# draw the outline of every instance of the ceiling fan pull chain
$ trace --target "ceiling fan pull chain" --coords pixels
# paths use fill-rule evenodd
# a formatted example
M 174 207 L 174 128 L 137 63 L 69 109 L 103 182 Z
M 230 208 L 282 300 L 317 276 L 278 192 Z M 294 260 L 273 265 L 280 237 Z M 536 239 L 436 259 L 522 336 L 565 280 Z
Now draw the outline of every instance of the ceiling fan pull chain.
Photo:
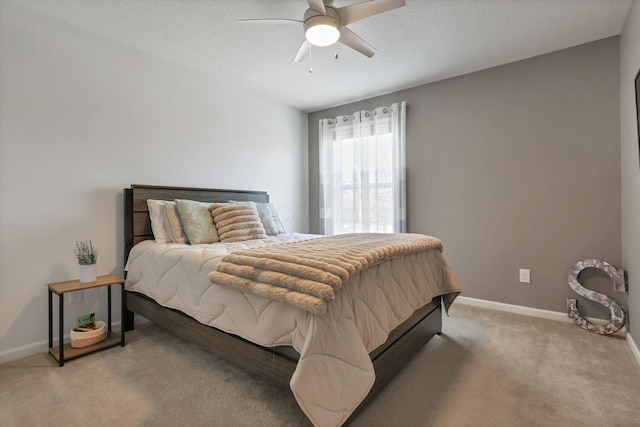
M 337 48 L 337 44 L 334 44 L 334 59 L 336 59 L 337 61 L 338 57 Z
M 312 53 L 313 45 L 310 45 L 309 48 L 309 68 L 308 72 L 311 73 L 313 72 L 312 65 Z

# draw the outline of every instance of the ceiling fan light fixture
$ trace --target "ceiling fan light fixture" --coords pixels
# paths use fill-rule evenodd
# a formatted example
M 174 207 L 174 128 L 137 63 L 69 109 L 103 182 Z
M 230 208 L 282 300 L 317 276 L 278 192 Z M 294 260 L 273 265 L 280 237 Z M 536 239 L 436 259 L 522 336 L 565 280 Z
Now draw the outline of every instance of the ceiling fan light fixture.
M 337 42 L 340 36 L 340 33 L 335 26 L 322 24 L 320 25 L 316 25 L 311 27 L 306 31 L 305 36 L 308 41 L 314 45 L 319 46 L 328 46 L 333 44 Z
M 310 19 L 305 22 L 305 37 L 310 43 L 316 46 L 329 46 L 337 42 L 340 37 L 339 23 L 333 18 L 329 16 L 317 16 Z
M 323 47 L 333 45 L 338 42 L 370 58 L 377 53 L 376 49 L 350 30 L 348 25 L 366 18 L 386 12 L 406 5 L 404 0 L 352 0 L 360 2 L 336 8 L 333 4 L 335 0 L 305 0 L 309 7 L 304 13 L 302 21 L 294 19 L 280 18 L 253 19 L 243 20 L 240 22 L 293 22 L 302 23 L 305 39 L 300 46 L 293 60 L 294 63 L 299 63 L 305 55 L 311 57 L 311 46 L 317 46 Z M 334 56 L 337 60 L 337 48 Z

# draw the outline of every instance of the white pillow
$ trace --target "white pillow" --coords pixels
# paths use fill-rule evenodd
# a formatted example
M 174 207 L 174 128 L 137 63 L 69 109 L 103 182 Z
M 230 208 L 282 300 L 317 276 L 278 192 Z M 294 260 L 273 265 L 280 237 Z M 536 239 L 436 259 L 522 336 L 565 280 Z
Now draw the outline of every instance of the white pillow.
M 188 243 L 181 223 L 176 210 L 175 202 L 149 199 L 147 201 L 151 223 L 152 231 L 156 242 L 161 244 L 170 243 Z
M 165 201 L 162 205 L 166 213 L 166 217 L 168 221 L 172 238 L 174 242 L 185 244 L 189 244 L 189 242 L 183 227 L 176 207 L 176 203 L 171 201 Z

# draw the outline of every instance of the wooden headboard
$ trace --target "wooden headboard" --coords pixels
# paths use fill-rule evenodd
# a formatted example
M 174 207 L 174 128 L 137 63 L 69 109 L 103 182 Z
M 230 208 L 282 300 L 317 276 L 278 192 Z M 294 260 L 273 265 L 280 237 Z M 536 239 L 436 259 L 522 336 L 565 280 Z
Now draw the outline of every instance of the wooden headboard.
M 269 195 L 263 191 L 224 190 L 216 189 L 139 185 L 131 185 L 131 188 L 124 188 L 124 201 L 125 211 L 124 224 L 125 262 L 132 247 L 141 241 L 154 239 L 147 203 L 148 199 L 164 200 L 185 199 L 206 202 L 250 201 L 261 202 L 269 202 Z

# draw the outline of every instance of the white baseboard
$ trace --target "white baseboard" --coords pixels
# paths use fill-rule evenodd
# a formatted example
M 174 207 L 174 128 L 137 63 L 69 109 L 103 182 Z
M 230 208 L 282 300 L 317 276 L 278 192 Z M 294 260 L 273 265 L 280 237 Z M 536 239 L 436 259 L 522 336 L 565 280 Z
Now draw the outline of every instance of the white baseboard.
M 629 345 L 630 349 L 636 360 L 639 365 L 640 365 L 640 350 L 634 341 L 631 335 L 632 334 L 627 334 L 626 337 L 627 344 Z
M 566 322 L 567 323 L 574 323 L 573 319 L 569 318 L 567 313 L 558 312 L 522 306 L 484 300 L 461 296 L 456 298 L 456 302 L 467 305 L 507 312 L 534 317 Z
M 28 344 L 0 352 L 0 364 L 26 357 L 42 352 L 48 353 L 48 339 Z M 59 337 L 55 336 L 53 339 L 53 346 L 59 345 Z M 115 327 L 121 324 L 120 320 L 112 322 L 112 327 Z M 70 334 L 65 334 L 64 339 L 69 342 L 70 339 Z
M 2 351 L 0 351 L 0 364 L 8 362 L 33 355 L 41 352 L 48 353 L 48 339 L 32 343 Z M 148 319 L 137 315 L 136 314 L 134 320 L 135 324 L 148 322 Z M 57 346 L 59 342 L 59 337 L 55 336 L 53 339 L 53 345 Z M 112 321 L 112 327 L 116 327 L 120 325 L 122 321 Z M 70 341 L 70 335 L 65 333 L 64 337 L 66 341 Z
M 0 364 L 8 362 L 42 352 L 48 352 L 48 340 L 44 340 L 36 342 L 2 351 L 0 351 Z M 54 341 L 54 345 L 57 345 L 58 341 L 56 338 Z

